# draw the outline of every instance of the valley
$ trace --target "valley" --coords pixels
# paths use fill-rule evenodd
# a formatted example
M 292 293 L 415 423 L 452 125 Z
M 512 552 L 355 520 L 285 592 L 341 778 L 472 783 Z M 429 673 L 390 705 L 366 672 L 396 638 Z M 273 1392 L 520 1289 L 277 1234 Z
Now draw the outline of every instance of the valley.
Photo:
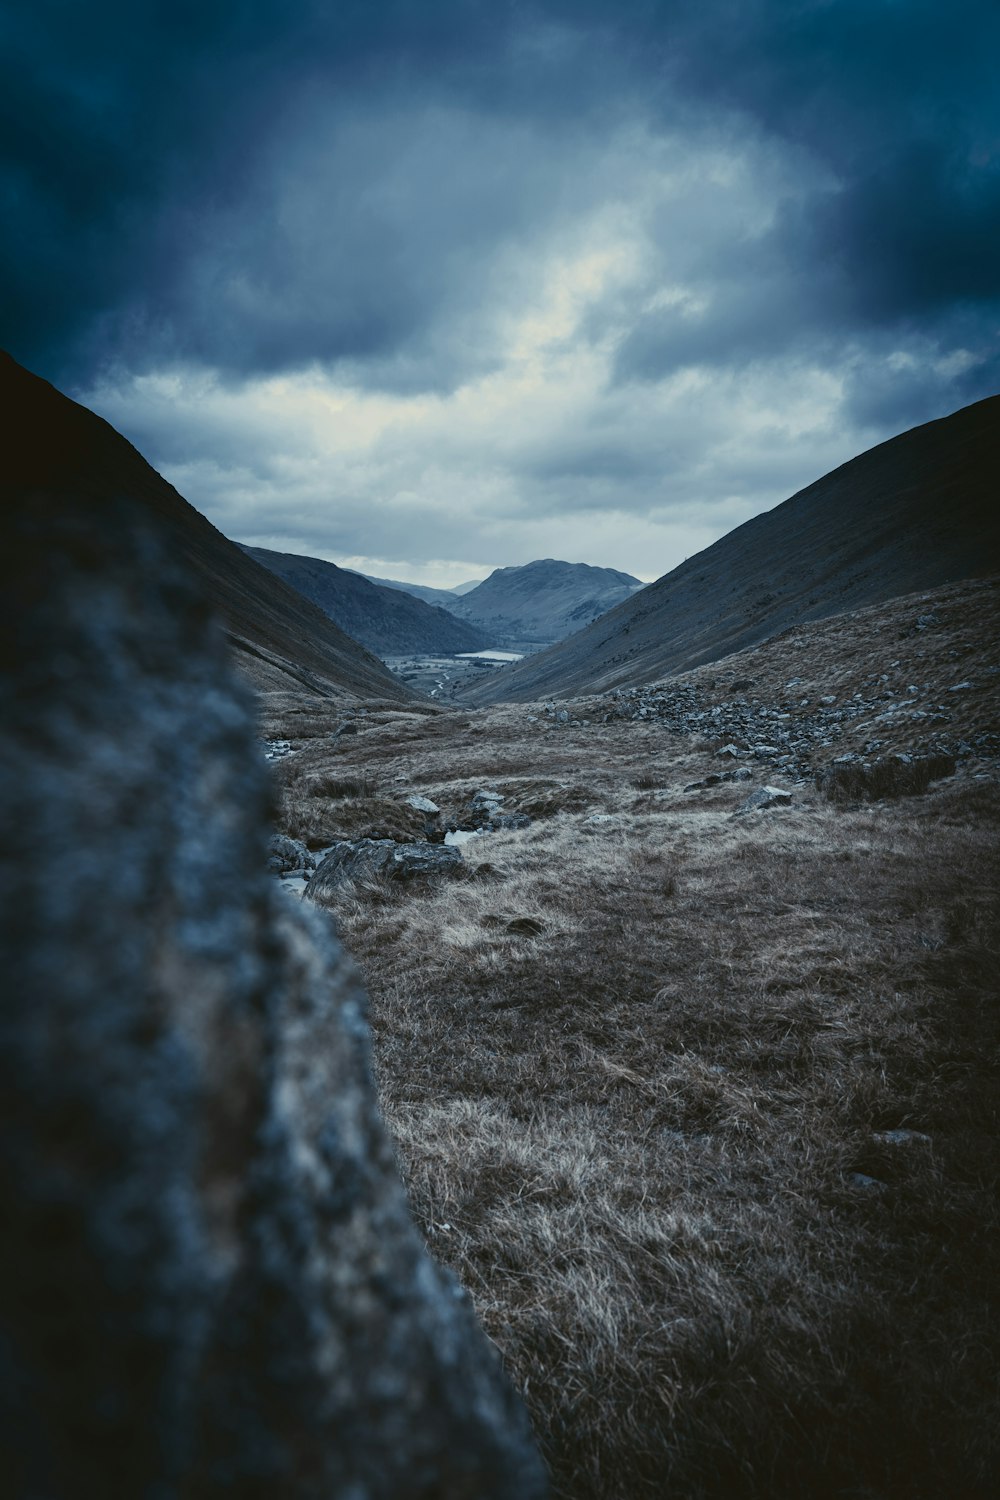
M 405 879 L 363 874 L 326 888 L 319 902 L 362 970 L 370 997 L 379 1094 L 419 1224 L 433 1254 L 457 1273 L 527 1402 L 558 1500 L 674 1493 L 710 1497 L 976 1494 L 989 1465 L 1000 1308 L 989 1268 L 996 1229 L 996 965 L 1000 959 L 1000 580 L 953 585 L 810 624 L 725 660 L 645 687 L 522 705 L 373 704 L 346 718 L 311 701 L 262 707 L 261 733 L 285 737 L 291 752 L 275 763 L 281 832 L 320 852 L 340 840 L 435 848 L 449 827 L 486 826 L 448 871 Z M 935 772 L 916 795 L 868 795 L 861 768 L 924 762 Z M 855 768 L 853 794 L 823 778 L 831 766 Z
M 397 656 L 388 655 L 382 659 L 390 671 L 409 687 L 420 691 L 430 698 L 443 701 L 461 698 L 464 689 L 487 674 L 521 659 L 521 654 L 510 650 L 488 649 L 477 652 L 447 655 L 423 655 L 415 653 Z
M 522 1412 L 475 1340 L 484 1326 L 530 1416 L 555 1500 L 800 1500 L 986 1499 L 998 1470 L 992 1418 L 1000 1366 L 1000 1300 L 991 1267 L 997 1231 L 1000 912 L 1000 614 L 994 400 L 873 449 L 648 586 L 619 574 L 593 593 L 595 569 L 548 560 L 494 572 L 447 609 L 299 554 L 250 555 L 209 524 L 109 426 L 9 361 L 0 367 L 14 430 L 46 435 L 14 450 L 11 498 L 28 567 L 11 566 L 20 685 L 9 800 L 34 776 L 41 836 L 18 828 L 15 849 L 62 850 L 49 869 L 24 852 L 10 862 L 11 890 L 31 889 L 41 941 L 25 944 L 48 978 L 49 883 L 93 914 L 92 850 L 114 898 L 98 957 L 152 953 L 121 996 L 139 1077 L 156 1051 L 162 986 L 180 1015 L 204 996 L 186 980 L 192 964 L 222 1018 L 231 992 L 259 1018 L 259 983 L 270 984 L 267 1045 L 205 1039 L 205 1101 L 238 1069 L 231 1103 L 204 1111 L 205 1152 L 221 1161 L 205 1214 L 253 1262 L 229 1207 L 255 1178 L 262 1132 L 244 1111 L 271 1077 L 266 1057 L 297 1058 L 276 1101 L 297 1096 L 303 1014 L 311 1015 L 308 1066 L 349 1070 L 305 1089 L 293 1153 L 271 1174 L 270 1235 L 301 1167 L 318 1228 L 316 1329 L 352 1327 L 359 1300 L 336 1291 L 356 1274 L 382 1340 L 413 1272 L 466 1311 L 470 1378 L 487 1382 L 518 1479 L 503 1500 L 543 1493 Z M 80 1015 L 100 1014 L 100 986 L 74 988 L 91 923 L 80 919 L 55 953 L 72 1047 Z M 386 1244 L 376 1215 L 355 1259 L 353 1185 L 372 1167 L 397 1208 Z M 369 1157 L 324 1125 L 348 1088 L 373 1124 Z M 311 1345 L 322 1405 L 331 1364 L 350 1410 L 356 1369 Z M 126 853 L 149 836 L 178 867 L 168 886 L 152 854 L 137 886 Z M 443 1346 L 435 1333 L 414 1366 L 414 1391 L 434 1391 Z M 298 1306 L 307 1277 L 289 1246 L 287 1304 Z M 363 1013 L 369 1015 L 376 1097 L 392 1142 L 380 1145 Z M 142 1156 L 143 1203 L 161 1200 L 150 1152 Z M 81 1081 L 103 1099 L 101 1067 L 87 1066 Z M 82 853 L 59 841 L 78 815 Z M 521 657 L 532 630 L 555 644 Z M 387 1243 L 401 1280 L 382 1275 Z M 115 1138 L 142 1137 L 134 1114 Z M 47 1076 L 64 1086 L 58 1046 Z M 193 761 L 188 739 L 214 734 Z M 342 1448 L 317 1456 L 332 1473 Z
M 48 3 L 5 11 L 0 506 L 0 1099 L 0 1451 L 8 1500 L 1000 1500 L 1000 0 L 614 3 Z

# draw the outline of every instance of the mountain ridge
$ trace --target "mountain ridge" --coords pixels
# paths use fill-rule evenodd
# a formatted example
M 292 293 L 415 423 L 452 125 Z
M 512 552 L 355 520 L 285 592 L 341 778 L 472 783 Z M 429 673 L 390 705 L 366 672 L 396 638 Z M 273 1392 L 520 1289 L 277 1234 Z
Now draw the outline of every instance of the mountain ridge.
M 1000 568 L 1000 396 L 994 396 L 903 433 L 853 458 L 765 513 L 751 519 L 564 642 L 472 685 L 461 695 L 468 704 L 539 699 L 644 683 L 718 659 L 760 642 L 797 621 L 813 620 L 926 587 L 986 574 Z
M 441 653 L 471 652 L 488 647 L 492 642 L 483 632 L 435 604 L 427 603 L 407 590 L 392 588 L 330 562 L 302 554 L 282 553 L 237 542 L 242 551 L 313 602 L 347 634 L 380 657 L 414 652 Z
M 388 672 L 383 663 L 344 633 L 318 608 L 242 552 L 171 486 L 112 424 L 18 364 L 10 354 L 0 350 L 0 403 L 10 431 L 0 484 L 8 497 L 21 503 L 33 493 L 63 491 L 108 514 L 122 502 L 139 516 L 151 516 L 174 553 L 200 580 L 204 593 L 224 622 L 241 673 L 256 689 L 304 689 L 319 696 L 407 700 L 416 696 Z
M 495 569 L 488 578 L 448 606 L 451 612 L 485 630 L 498 645 L 545 645 L 565 637 L 645 587 L 641 580 L 619 570 L 547 558 L 520 565 Z

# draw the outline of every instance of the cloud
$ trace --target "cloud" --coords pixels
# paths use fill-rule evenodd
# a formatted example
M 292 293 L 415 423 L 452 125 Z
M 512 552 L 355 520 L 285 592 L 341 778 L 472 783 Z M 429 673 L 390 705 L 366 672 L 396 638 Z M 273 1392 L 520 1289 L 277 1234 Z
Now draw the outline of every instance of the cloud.
M 6 341 L 16 356 L 106 413 L 230 535 L 324 555 L 467 570 L 553 554 L 602 561 L 650 576 L 875 441 L 1000 387 L 1000 97 L 994 87 L 1000 13 L 990 0 L 792 0 L 559 0 L 332 5 L 315 0 L 139 7 L 116 0 L 43 0 L 5 15 L 0 67 L 0 196 L 9 230 L 0 246 Z

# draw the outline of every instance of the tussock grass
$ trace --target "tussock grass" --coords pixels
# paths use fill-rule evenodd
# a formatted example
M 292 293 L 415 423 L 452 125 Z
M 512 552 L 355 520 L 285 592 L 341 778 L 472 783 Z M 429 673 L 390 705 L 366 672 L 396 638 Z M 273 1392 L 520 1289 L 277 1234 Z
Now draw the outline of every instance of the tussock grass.
M 446 809 L 458 808 L 477 786 L 494 786 L 537 822 L 465 845 L 468 879 L 411 890 L 376 883 L 343 888 L 333 915 L 370 988 L 379 1090 L 417 1218 L 433 1251 L 462 1279 L 529 1404 L 558 1497 L 926 1497 L 992 1496 L 1000 1478 L 995 1427 L 998 1357 L 997 1212 L 1000 923 L 997 783 L 962 774 L 906 801 L 837 808 L 806 787 L 787 811 L 731 818 L 747 787 L 726 785 L 686 798 L 680 788 L 713 766 L 709 753 L 640 723 L 550 731 L 505 708 L 402 733 L 396 715 L 336 752 L 335 776 L 371 775 L 380 787 L 418 786 Z M 593 809 L 615 813 L 613 824 L 587 825 Z M 288 809 L 309 802 L 288 781 Z
M 925 755 L 916 757 L 894 757 L 876 758 L 872 763 L 854 762 L 829 766 L 815 778 L 817 787 L 830 802 L 849 803 L 863 801 L 877 801 L 895 797 L 920 795 L 927 791 L 932 781 L 953 774 L 955 770 L 955 759 L 949 755 Z

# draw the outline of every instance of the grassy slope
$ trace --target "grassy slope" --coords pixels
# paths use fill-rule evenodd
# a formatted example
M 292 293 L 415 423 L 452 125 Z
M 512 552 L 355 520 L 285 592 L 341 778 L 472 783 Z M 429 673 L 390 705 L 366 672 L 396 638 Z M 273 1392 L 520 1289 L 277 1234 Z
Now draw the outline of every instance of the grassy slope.
M 413 652 L 472 652 L 491 645 L 490 639 L 470 624 L 404 591 L 381 586 L 360 575 L 320 559 L 238 544 L 244 553 L 319 607 L 326 615 L 355 640 L 382 657 Z
M 330 696 L 412 700 L 414 693 L 388 672 L 383 663 L 337 627 L 321 610 L 243 553 L 168 484 L 110 424 L 68 398 L 0 351 L 0 407 L 8 436 L 0 472 L 4 503 L 18 503 L 49 490 L 66 490 L 90 506 L 95 517 L 115 515 L 107 524 L 121 524 L 110 504 L 126 498 L 135 514 L 156 517 L 160 535 L 199 579 L 207 597 L 226 625 L 237 665 L 256 689 L 318 692 Z
M 462 695 L 471 704 L 562 697 L 647 681 L 718 659 L 772 637 L 787 627 L 997 569 L 1000 559 L 1000 395 L 904 433 L 845 464 L 771 510 L 747 522 L 567 640 L 473 684 Z
M 363 833 L 396 816 L 395 836 L 414 834 L 399 796 L 416 788 L 454 812 L 477 785 L 494 785 L 537 818 L 531 828 L 467 845 L 469 879 L 412 893 L 375 885 L 345 890 L 335 916 L 370 988 L 381 1094 L 418 1217 L 436 1254 L 460 1275 L 529 1401 L 559 1496 L 984 1496 L 1000 1479 L 994 1419 L 997 1374 L 997 1124 L 1000 796 L 995 766 L 972 762 L 920 799 L 841 810 L 801 787 L 790 810 L 732 819 L 745 787 L 726 785 L 692 796 L 680 788 L 718 765 L 709 746 L 643 722 L 558 727 L 514 707 L 474 714 L 381 712 L 331 748 L 322 714 L 298 720 L 300 754 L 283 763 L 285 821 L 322 811 L 324 833 Z M 800 693 L 849 689 L 892 661 L 942 692 L 973 658 L 981 671 L 1000 648 L 980 592 L 954 590 L 933 600 L 942 629 L 908 635 L 872 614 L 812 627 L 808 653 L 790 637 L 725 665 L 767 687 L 801 676 Z M 997 678 L 983 695 L 955 695 L 956 735 L 998 718 Z M 543 924 L 534 937 L 507 930 L 521 916 Z M 588 825 L 592 811 L 615 813 L 616 823 Z

